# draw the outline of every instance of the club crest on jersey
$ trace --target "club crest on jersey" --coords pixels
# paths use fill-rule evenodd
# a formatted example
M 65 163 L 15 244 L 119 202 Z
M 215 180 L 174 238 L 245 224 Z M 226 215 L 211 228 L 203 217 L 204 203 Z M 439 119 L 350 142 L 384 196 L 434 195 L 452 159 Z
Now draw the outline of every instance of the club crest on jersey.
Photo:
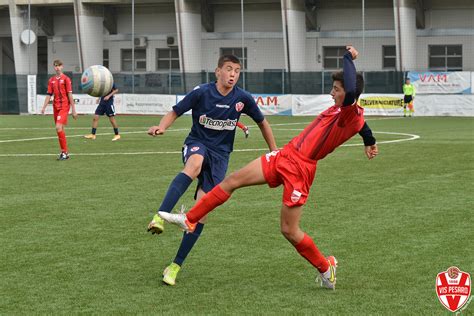
M 445 307 L 452 312 L 454 312 L 462 308 L 469 301 L 471 290 L 471 281 L 470 274 L 462 271 L 458 267 L 452 266 L 446 271 L 439 273 L 436 278 L 436 289 L 438 298 Z
M 193 146 L 195 147 L 192 147 L 190 151 L 193 152 L 195 152 L 199 150 L 201 148 L 197 146 Z
M 235 108 L 237 112 L 241 112 L 242 111 L 244 107 L 244 103 L 243 102 L 239 102 L 235 104 Z
M 291 195 L 291 201 L 295 203 L 299 201 L 301 197 L 302 193 L 297 190 L 293 190 L 292 194 Z

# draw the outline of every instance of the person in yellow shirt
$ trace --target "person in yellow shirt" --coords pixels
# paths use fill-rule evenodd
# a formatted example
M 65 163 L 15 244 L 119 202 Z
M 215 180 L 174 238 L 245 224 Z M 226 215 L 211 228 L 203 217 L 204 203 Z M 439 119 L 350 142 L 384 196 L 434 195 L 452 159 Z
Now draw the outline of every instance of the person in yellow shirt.
M 415 96 L 415 88 L 410 82 L 410 78 L 406 78 L 405 83 L 403 86 L 404 100 L 404 117 L 408 116 L 407 115 L 407 108 L 408 106 L 409 114 L 409 118 L 410 116 L 411 118 L 414 113 L 414 108 L 413 103 Z

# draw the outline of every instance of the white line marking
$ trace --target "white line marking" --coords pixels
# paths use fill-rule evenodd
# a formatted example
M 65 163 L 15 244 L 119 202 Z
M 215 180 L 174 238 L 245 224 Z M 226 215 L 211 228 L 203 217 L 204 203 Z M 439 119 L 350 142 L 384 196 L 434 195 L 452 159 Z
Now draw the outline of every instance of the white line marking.
M 101 153 L 85 153 L 69 154 L 72 156 L 100 156 L 123 155 L 147 155 L 170 154 L 181 154 L 181 151 L 160 151 L 156 152 L 135 152 Z M 399 142 L 416 140 L 420 138 L 419 135 L 403 133 L 391 132 L 375 132 L 374 130 L 374 134 L 387 134 L 404 136 L 408 136 L 409 138 L 400 139 L 392 140 L 377 142 L 378 145 L 383 144 L 395 143 Z M 0 154 L 0 157 L 27 157 L 50 156 L 57 156 L 57 154 L 52 154 L 48 153 L 42 154 L 35 154 Z M 233 152 L 249 152 L 264 151 L 268 151 L 268 148 L 260 148 L 252 149 L 237 149 Z M 356 144 L 345 144 L 340 147 L 363 146 L 363 143 Z

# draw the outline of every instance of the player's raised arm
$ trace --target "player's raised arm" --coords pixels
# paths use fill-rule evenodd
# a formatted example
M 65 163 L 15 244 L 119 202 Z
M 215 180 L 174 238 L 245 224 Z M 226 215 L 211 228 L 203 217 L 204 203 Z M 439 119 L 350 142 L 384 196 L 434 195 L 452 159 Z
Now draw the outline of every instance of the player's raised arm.
M 359 133 L 359 134 L 363 139 L 365 148 L 364 148 L 366 155 L 367 156 L 369 160 L 374 158 L 378 153 L 378 148 L 377 146 L 375 136 L 374 138 L 371 130 L 367 123 L 365 122 L 362 128 Z
M 347 46 L 346 48 L 347 50 L 343 58 L 343 72 L 344 82 L 345 98 L 343 102 L 343 106 L 355 104 L 354 103 L 356 100 L 356 77 L 357 79 L 356 69 L 353 60 L 357 59 L 358 53 L 353 46 Z

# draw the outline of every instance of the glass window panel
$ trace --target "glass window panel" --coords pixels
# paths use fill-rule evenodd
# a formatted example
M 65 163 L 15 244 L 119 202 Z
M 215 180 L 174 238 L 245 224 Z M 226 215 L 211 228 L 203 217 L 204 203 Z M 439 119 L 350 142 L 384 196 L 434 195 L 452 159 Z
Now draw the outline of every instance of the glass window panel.
M 104 49 L 103 52 L 103 57 L 104 59 L 108 59 L 109 57 L 109 50 L 108 49 Z
M 429 52 L 430 50 L 430 56 L 444 56 L 446 53 L 446 46 L 442 46 L 436 45 L 438 46 L 430 46 Z
M 145 50 L 139 49 L 141 50 L 135 50 L 135 59 L 146 59 L 146 50 Z
M 146 61 L 136 61 L 136 70 L 146 70 Z
M 171 57 L 174 58 L 179 58 L 179 50 L 177 49 L 171 49 Z
M 181 69 L 180 68 L 179 65 L 179 61 L 177 60 L 172 60 L 171 63 L 171 68 L 177 70 Z
M 396 56 L 396 47 L 394 46 L 386 46 L 382 47 L 384 48 L 384 56 Z
M 125 71 L 132 71 L 132 64 L 131 60 L 127 61 L 122 61 L 122 70 Z
M 324 55 L 329 57 L 330 56 L 338 56 L 338 47 L 324 47 Z
M 333 69 L 338 68 L 337 61 L 337 59 L 333 58 L 325 58 L 324 61 L 324 68 L 328 68 Z
M 383 63 L 383 67 L 386 68 L 395 68 L 396 60 L 395 58 L 384 58 Z
M 128 49 L 123 49 L 122 52 L 122 59 L 131 59 L 132 57 L 132 51 Z
M 430 68 L 439 67 L 443 68 L 446 67 L 445 60 L 445 58 L 443 57 L 431 57 L 430 60 L 430 64 L 429 66 Z
M 158 49 L 158 58 L 169 58 L 169 50 L 167 49 Z
M 462 46 L 460 45 L 450 45 L 452 46 L 447 46 L 447 55 L 451 55 L 450 56 L 454 55 L 458 56 L 462 56 Z
M 447 60 L 447 66 L 450 67 L 458 67 L 462 68 L 462 57 L 448 57 Z
M 168 70 L 170 66 L 169 61 L 167 60 L 159 60 L 157 64 L 157 68 L 160 70 Z

